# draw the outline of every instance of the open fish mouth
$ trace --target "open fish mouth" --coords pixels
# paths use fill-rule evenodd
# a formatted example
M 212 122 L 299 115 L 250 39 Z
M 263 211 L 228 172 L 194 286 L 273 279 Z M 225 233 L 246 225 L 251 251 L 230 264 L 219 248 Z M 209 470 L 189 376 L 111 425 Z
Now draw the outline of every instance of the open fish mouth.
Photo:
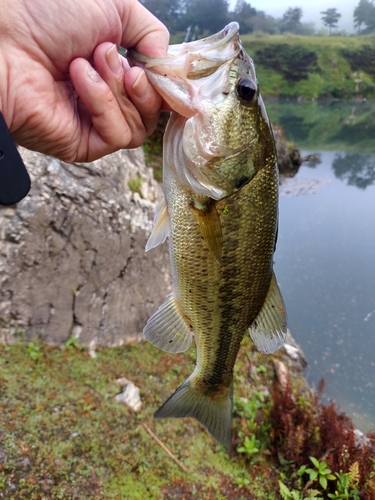
M 170 78 L 173 74 L 178 74 L 187 78 L 200 78 L 203 76 L 207 76 L 224 63 L 235 58 L 238 54 L 240 50 L 239 39 L 239 26 L 237 22 L 232 22 L 219 32 L 204 39 L 191 42 L 185 42 L 181 44 L 170 45 L 167 53 L 167 57 L 163 58 L 150 58 L 138 53 L 132 49 L 129 49 L 127 56 L 131 63 L 155 71 L 156 67 L 160 66 L 160 72 L 167 70 Z M 172 64 L 174 68 L 171 74 L 170 67 Z M 185 72 L 181 72 L 182 68 L 184 68 Z M 181 58 L 180 62 L 177 58 Z

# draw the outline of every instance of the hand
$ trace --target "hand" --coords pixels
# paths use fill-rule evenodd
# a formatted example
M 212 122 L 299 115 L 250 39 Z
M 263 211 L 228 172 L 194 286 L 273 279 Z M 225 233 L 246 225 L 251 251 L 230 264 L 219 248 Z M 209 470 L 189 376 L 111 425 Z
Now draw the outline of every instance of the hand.
M 162 100 L 150 85 L 144 72 L 139 68 L 130 68 L 126 60 L 117 54 L 117 46 L 134 47 L 140 52 L 153 57 L 165 57 L 169 38 L 166 28 L 136 0 L 56 0 L 49 2 L 42 0 L 0 0 L 0 109 L 16 142 L 25 147 L 56 156 L 65 161 L 91 161 L 121 148 L 132 148 L 140 145 L 156 124 Z

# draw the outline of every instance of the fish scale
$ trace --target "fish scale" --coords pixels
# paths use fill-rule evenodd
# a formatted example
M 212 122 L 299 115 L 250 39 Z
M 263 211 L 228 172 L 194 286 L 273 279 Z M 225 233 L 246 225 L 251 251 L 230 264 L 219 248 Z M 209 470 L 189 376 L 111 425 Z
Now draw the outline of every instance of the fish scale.
M 174 110 L 164 136 L 163 186 L 164 196 L 157 209 L 154 228 L 147 246 L 147 250 L 163 242 L 168 235 L 173 285 L 173 292 L 148 321 L 144 331 L 145 338 L 156 346 L 170 352 L 180 352 L 188 349 L 194 336 L 197 352 L 196 367 L 190 376 L 155 413 L 155 417 L 196 417 L 220 443 L 229 444 L 232 413 L 233 385 L 233 370 L 243 336 L 249 331 L 258 349 L 265 353 L 273 352 L 282 345 L 286 331 L 286 319 L 283 301 L 272 268 L 277 229 L 278 195 L 278 171 L 272 131 L 260 96 L 253 63 L 240 44 L 237 23 L 231 23 L 218 34 L 203 40 L 170 47 L 167 58 L 158 61 L 132 52 L 129 59 L 144 68 L 150 81 Z

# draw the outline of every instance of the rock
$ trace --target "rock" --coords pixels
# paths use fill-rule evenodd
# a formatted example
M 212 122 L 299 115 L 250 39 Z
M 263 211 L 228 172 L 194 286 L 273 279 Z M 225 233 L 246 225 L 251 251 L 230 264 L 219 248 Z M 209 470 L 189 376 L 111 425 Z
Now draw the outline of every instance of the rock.
M 369 437 L 361 431 L 358 429 L 354 429 L 354 434 L 356 446 L 360 447 L 364 446 L 369 447 L 371 446 L 371 441 Z
M 116 383 L 122 388 L 129 384 L 131 381 L 125 377 L 121 377 L 117 379 L 116 378 Z
M 123 392 L 115 396 L 116 401 L 124 403 L 128 405 L 132 410 L 136 412 L 140 411 L 142 405 L 139 388 L 132 382 L 128 380 L 126 385 L 123 388 Z
M 272 128 L 275 141 L 276 150 L 280 174 L 287 177 L 294 177 L 298 171 L 300 166 L 303 162 L 303 160 L 298 149 L 295 145 L 288 145 L 284 132 L 281 126 L 277 125 L 273 125 Z
M 290 375 L 288 370 L 285 364 L 281 361 L 277 359 L 273 359 L 273 361 L 275 368 L 276 375 L 282 389 L 286 389 L 286 387 L 290 385 Z
M 19 148 L 32 179 L 31 193 L 14 207 L 0 207 L 0 341 L 13 342 L 21 332 L 27 338 L 37 337 L 49 343 L 62 344 L 71 337 L 76 337 L 82 345 L 90 345 L 93 356 L 97 345 L 118 345 L 141 338 L 144 325 L 149 317 L 165 299 L 170 290 L 170 275 L 167 249 L 163 245 L 146 254 L 144 248 L 152 227 L 155 204 L 161 196 L 160 186 L 153 178 L 151 170 L 145 167 L 142 150 L 120 151 L 89 164 L 68 164 L 53 158 Z M 127 185 L 134 178 L 139 192 L 132 192 Z
M 296 368 L 302 373 L 308 364 L 306 358 L 302 349 L 293 338 L 289 329 L 287 329 L 287 333 L 283 347 L 285 350 L 288 356 L 292 359 L 294 363 Z

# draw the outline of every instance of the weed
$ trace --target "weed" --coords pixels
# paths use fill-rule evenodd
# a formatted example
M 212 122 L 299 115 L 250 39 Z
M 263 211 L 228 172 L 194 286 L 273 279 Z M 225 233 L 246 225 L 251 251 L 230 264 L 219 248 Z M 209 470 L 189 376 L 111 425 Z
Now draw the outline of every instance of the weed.
M 29 356 L 32 360 L 37 360 L 42 357 L 41 346 L 38 344 L 33 342 L 29 342 L 27 345 L 28 352 Z
M 279 491 L 283 500 L 322 500 L 322 497 L 316 495 L 320 495 L 318 491 L 314 490 L 308 490 L 307 493 L 308 496 L 306 496 L 301 492 L 295 489 L 291 490 L 281 481 L 279 479 Z
M 237 479 L 236 477 L 236 482 L 238 485 L 238 486 L 242 488 L 243 487 L 246 485 L 250 484 L 250 480 L 244 477 L 238 477 Z
M 80 346 L 77 338 L 75 337 L 69 337 L 67 341 L 65 343 L 65 347 L 69 349 L 81 349 L 81 346 Z
M 313 464 L 315 468 L 307 468 L 304 466 L 301 467 L 300 471 L 309 475 L 310 482 L 318 481 L 322 488 L 325 489 L 327 488 L 328 480 L 335 480 L 336 478 L 331 471 L 327 466 L 327 462 L 323 461 L 319 462 L 315 457 L 310 457 L 310 459 Z
M 142 196 L 141 187 L 142 189 L 143 180 L 142 178 L 138 173 L 137 176 L 130 179 L 129 178 L 128 185 L 128 186 L 133 193 L 137 192 L 138 193 Z
M 238 453 L 243 453 L 248 459 L 252 459 L 253 455 L 258 453 L 260 448 L 260 441 L 257 440 L 254 434 L 253 434 L 250 439 L 246 436 L 245 437 L 244 441 L 243 446 L 238 447 L 237 450 Z

